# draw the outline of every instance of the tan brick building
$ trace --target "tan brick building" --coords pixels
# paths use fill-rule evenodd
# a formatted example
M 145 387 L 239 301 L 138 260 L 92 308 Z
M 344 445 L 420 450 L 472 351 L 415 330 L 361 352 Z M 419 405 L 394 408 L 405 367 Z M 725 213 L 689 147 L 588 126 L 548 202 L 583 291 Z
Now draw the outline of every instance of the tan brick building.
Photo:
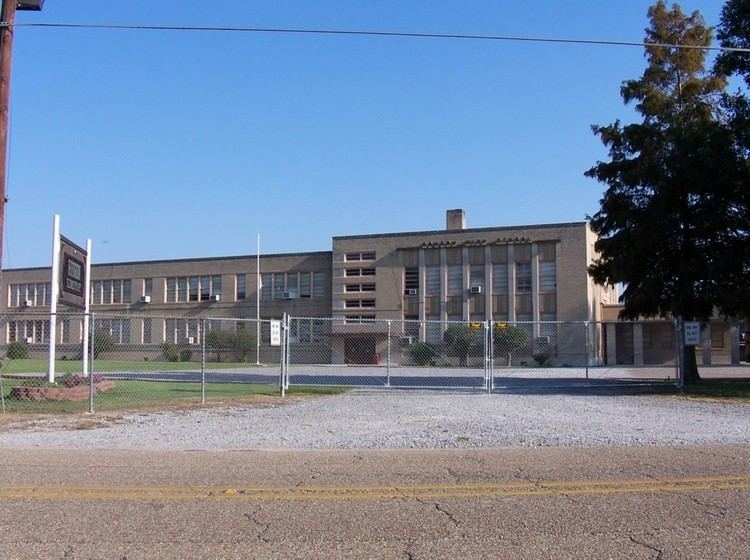
M 340 355 L 363 351 L 355 334 L 377 331 L 372 322 L 412 320 L 426 321 L 414 331 L 403 334 L 434 342 L 441 337 L 440 321 L 535 321 L 534 336 L 546 337 L 544 321 L 596 321 L 601 319 L 602 305 L 616 303 L 615 290 L 595 285 L 587 274 L 587 266 L 593 261 L 595 236 L 586 222 L 506 227 L 467 228 L 463 210 L 449 210 L 445 230 L 333 237 L 331 251 L 260 256 L 260 286 L 256 276 L 256 256 L 246 256 L 97 264 L 92 267 L 92 311 L 99 314 L 127 314 L 106 324 L 118 344 L 157 344 L 165 341 L 200 340 L 200 319 L 204 317 L 256 318 L 256 296 L 260 289 L 260 317 L 265 319 L 280 318 L 284 312 L 310 321 L 295 327 L 299 336 L 314 336 L 316 330 L 330 328 L 342 330 Z M 49 306 L 50 268 L 6 269 L 2 278 L 4 293 L 0 308 L 8 316 L 3 341 L 23 340 L 33 344 L 43 344 L 49 324 L 43 313 Z M 59 343 L 75 344 L 80 338 L 80 327 L 72 322 L 58 328 Z M 39 318 L 13 320 L 13 313 L 39 312 Z M 365 353 L 378 353 L 378 343 L 369 342 Z M 334 318 L 333 327 L 320 321 L 315 318 Z

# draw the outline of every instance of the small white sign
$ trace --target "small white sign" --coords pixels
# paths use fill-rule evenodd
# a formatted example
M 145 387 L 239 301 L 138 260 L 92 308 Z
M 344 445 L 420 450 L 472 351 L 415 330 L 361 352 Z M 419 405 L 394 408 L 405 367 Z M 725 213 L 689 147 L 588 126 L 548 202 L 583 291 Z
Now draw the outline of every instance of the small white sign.
M 685 346 L 695 346 L 701 344 L 701 332 L 700 323 L 691 321 L 692 322 L 684 322 L 684 328 Z
M 276 320 L 272 320 L 270 323 L 270 346 L 281 346 L 281 321 Z

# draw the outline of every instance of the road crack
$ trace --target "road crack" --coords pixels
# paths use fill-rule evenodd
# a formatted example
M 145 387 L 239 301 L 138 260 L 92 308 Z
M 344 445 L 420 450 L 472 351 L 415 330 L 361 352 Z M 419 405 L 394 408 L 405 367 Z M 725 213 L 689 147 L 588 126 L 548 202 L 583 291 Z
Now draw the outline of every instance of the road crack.
M 660 549 L 648 543 L 638 539 L 631 534 L 626 532 L 620 531 L 615 532 L 628 538 L 631 542 L 655 553 L 656 554 L 653 558 L 653 560 L 661 560 L 663 556 L 663 550 Z
M 257 530 L 256 539 L 261 542 L 265 544 L 270 543 L 270 540 L 266 538 L 266 534 L 270 529 L 270 524 L 264 523 L 258 520 L 257 516 L 261 511 L 263 507 L 259 507 L 258 509 L 253 512 L 244 514 L 245 518 L 256 526 Z

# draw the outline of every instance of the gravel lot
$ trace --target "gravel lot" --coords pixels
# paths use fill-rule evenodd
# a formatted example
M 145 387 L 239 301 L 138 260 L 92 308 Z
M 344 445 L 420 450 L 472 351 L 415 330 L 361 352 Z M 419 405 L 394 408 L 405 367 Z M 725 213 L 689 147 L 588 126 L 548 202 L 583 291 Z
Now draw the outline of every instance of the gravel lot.
M 698 444 L 750 443 L 750 405 L 700 402 L 671 397 L 643 396 L 499 395 L 414 392 L 395 392 L 356 391 L 336 396 L 298 400 L 289 404 L 265 406 L 218 406 L 193 410 L 130 414 L 126 416 L 47 418 L 7 423 L 0 429 L 0 446 L 18 448 L 194 449 L 216 450 L 243 449 L 462 448 L 470 447 L 599 446 L 687 445 Z

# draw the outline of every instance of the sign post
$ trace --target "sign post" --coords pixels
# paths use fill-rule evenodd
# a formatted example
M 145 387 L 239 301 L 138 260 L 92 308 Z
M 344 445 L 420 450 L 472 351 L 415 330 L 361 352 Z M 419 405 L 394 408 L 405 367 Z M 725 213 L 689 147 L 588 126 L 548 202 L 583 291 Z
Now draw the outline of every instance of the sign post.
M 55 379 L 55 370 L 57 331 L 57 307 L 59 303 L 83 310 L 87 314 L 90 288 L 89 281 L 89 268 L 88 250 L 82 248 L 60 234 L 60 216 L 56 214 L 53 219 L 53 240 L 51 285 L 48 380 L 52 384 Z M 87 369 L 88 316 L 84 315 L 84 326 L 83 373 L 86 374 Z M 86 246 L 90 251 L 90 239 Z

